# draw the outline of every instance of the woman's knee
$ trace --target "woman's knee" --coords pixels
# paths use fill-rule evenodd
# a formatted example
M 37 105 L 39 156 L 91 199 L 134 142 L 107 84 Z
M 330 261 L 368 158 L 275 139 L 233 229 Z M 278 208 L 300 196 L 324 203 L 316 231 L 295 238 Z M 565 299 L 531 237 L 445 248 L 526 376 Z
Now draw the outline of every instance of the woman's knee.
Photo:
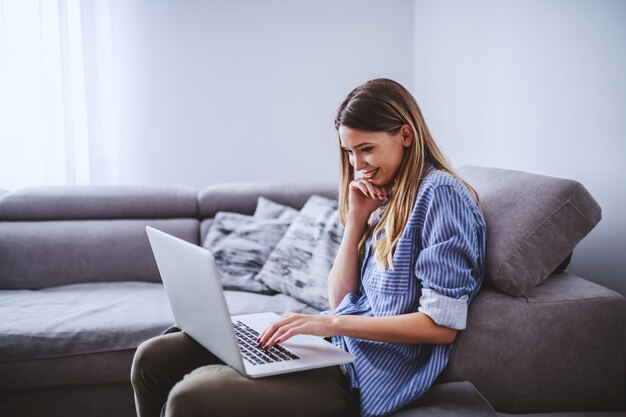
M 159 341 L 154 339 L 151 339 L 140 344 L 134 355 L 131 370 L 131 382 L 134 386 L 143 379 L 143 376 L 156 365 L 159 348 Z
M 157 372 L 161 373 L 165 371 L 164 367 L 168 362 L 165 358 L 172 355 L 180 335 L 168 335 L 155 337 L 140 344 L 135 353 L 131 369 L 131 381 L 134 387 L 139 382 L 143 381 L 147 376 Z
M 166 417 L 186 417 L 212 415 L 225 417 L 241 415 L 241 396 L 237 396 L 241 384 L 239 379 L 246 379 L 227 366 L 223 365 L 212 365 L 196 369 L 173 387 L 169 394 L 166 406 Z

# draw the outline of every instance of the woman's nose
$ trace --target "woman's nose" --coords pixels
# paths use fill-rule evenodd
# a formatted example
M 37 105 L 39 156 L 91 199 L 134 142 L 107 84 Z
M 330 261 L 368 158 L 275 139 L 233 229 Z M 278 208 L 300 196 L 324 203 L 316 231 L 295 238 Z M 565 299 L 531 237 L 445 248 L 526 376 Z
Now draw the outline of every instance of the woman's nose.
M 367 165 L 363 159 L 363 158 L 356 156 L 354 156 L 354 166 L 357 171 L 359 171 L 363 169 Z

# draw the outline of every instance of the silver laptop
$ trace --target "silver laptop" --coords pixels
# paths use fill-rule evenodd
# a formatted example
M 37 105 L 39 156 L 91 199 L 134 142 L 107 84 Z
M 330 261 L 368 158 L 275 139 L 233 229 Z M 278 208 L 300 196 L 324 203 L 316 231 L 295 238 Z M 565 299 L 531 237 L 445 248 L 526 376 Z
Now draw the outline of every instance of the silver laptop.
M 259 334 L 265 330 L 271 322 L 281 317 L 274 313 L 263 313 L 234 316 L 230 316 L 213 255 L 206 249 L 147 226 L 146 228 L 149 239 L 177 326 L 225 363 L 247 377 L 256 378 L 348 363 L 354 361 L 355 357 L 321 338 L 307 335 L 298 335 L 268 350 L 257 347 L 256 341 Z

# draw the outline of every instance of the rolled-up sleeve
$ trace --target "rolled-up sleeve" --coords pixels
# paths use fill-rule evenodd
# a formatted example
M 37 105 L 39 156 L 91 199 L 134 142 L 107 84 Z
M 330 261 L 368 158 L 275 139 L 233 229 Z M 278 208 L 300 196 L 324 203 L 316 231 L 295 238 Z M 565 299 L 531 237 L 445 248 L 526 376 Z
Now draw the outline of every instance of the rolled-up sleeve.
M 424 210 L 424 221 L 421 236 L 421 248 L 417 256 L 414 270 L 416 278 L 421 281 L 422 291 L 418 311 L 427 315 L 437 324 L 454 329 L 461 330 L 466 328 L 468 303 L 480 284 L 478 278 L 481 245 L 476 232 L 476 215 L 469 203 L 454 186 L 437 186 L 430 190 L 430 196 Z

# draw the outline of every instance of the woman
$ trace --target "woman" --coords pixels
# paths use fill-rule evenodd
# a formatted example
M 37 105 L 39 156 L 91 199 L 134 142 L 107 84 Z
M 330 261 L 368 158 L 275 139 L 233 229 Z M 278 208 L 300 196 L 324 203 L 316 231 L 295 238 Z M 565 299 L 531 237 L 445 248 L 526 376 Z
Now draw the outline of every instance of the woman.
M 157 414 L 167 399 L 166 415 L 347 415 L 351 413 L 367 416 L 385 415 L 403 407 L 421 396 L 433 383 L 445 366 L 457 331 L 465 328 L 468 304 L 480 287 L 484 273 L 485 243 L 485 224 L 472 189 L 458 178 L 429 133 L 417 104 L 409 92 L 395 81 L 376 78 L 352 91 L 340 106 L 335 122 L 339 137 L 341 169 L 339 191 L 340 215 L 345 228 L 342 242 L 328 280 L 330 310 L 320 315 L 289 314 L 273 323 L 259 337 L 259 345 L 269 348 L 298 334 L 307 334 L 333 338 L 332 342 L 356 356 L 355 362 L 349 365 L 253 380 L 246 379 L 224 365 L 204 365 L 221 363 L 182 333 L 153 339 L 139 347 L 133 366 L 133 378 L 138 414 L 142 417 Z M 355 170 L 363 175 L 355 180 Z M 170 356 L 173 364 L 165 366 Z

